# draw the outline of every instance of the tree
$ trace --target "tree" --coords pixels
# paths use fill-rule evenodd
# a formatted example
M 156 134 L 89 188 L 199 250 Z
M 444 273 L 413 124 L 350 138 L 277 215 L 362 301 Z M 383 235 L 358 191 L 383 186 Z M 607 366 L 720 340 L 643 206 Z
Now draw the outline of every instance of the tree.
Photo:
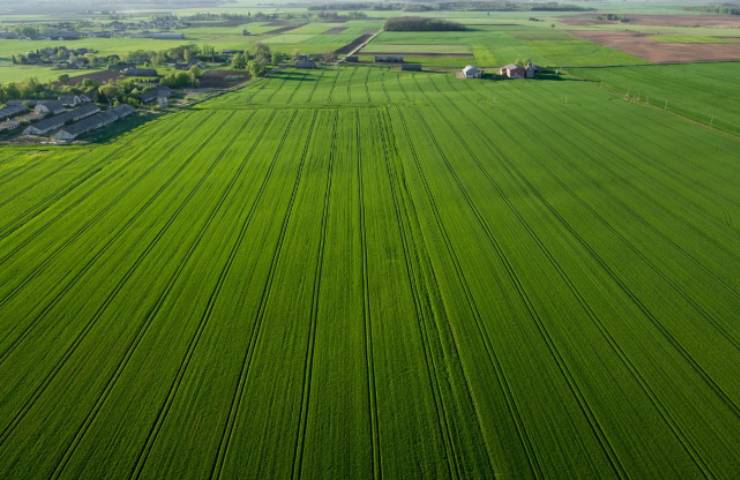
M 109 104 L 112 104 L 115 99 L 122 95 L 122 90 L 120 86 L 115 83 L 111 82 L 107 82 L 98 88 L 99 94 L 106 99 Z
M 272 59 L 271 51 L 269 46 L 263 43 L 259 43 L 256 45 L 255 56 L 255 60 L 265 65 L 269 64 Z
M 248 66 L 248 70 L 251 77 L 255 78 L 264 76 L 266 72 L 266 64 L 256 59 L 249 62 Z
M 59 84 L 60 83 L 63 85 L 68 85 L 70 80 L 70 76 L 67 74 L 63 74 L 58 77 Z
M 238 53 L 233 56 L 231 64 L 232 68 L 238 70 L 242 70 L 246 69 L 247 65 L 247 60 L 243 53 Z
M 278 65 L 282 63 L 288 59 L 288 55 L 282 52 L 274 52 L 272 53 L 271 64 L 274 65 Z

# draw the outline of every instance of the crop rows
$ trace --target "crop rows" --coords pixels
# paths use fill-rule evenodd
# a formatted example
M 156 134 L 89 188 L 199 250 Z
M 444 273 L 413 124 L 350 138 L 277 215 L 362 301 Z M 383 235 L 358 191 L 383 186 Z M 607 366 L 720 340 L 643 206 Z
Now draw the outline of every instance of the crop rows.
M 737 139 L 651 107 L 626 102 L 598 85 L 584 82 L 474 82 L 443 75 L 351 66 L 308 71 L 284 70 L 240 90 L 135 129 L 111 144 L 0 154 L 0 474 L 4 478 L 493 478 L 734 478 L 740 468 L 734 449 L 740 430 L 740 383 L 737 379 L 740 257 Z

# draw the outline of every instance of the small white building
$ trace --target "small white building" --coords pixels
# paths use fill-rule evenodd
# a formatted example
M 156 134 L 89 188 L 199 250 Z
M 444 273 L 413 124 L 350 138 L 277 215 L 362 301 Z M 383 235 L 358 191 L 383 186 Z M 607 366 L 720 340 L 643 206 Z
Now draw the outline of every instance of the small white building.
M 462 73 L 464 78 L 481 78 L 482 74 L 482 71 L 478 68 L 472 65 L 468 65 L 462 69 Z

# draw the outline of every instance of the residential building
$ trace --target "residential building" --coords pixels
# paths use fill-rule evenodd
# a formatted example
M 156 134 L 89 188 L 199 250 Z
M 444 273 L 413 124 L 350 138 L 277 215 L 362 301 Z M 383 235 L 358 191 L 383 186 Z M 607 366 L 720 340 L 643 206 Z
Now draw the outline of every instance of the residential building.
M 462 69 L 462 73 L 463 77 L 467 79 L 478 78 L 482 78 L 482 71 L 477 67 L 472 65 L 468 65 Z

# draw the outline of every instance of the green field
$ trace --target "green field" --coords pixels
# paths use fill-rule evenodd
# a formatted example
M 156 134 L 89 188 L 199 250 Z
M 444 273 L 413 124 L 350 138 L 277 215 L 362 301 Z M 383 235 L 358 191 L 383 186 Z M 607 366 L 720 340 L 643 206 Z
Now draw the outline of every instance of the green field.
M 373 52 L 388 49 L 387 44 L 397 51 L 405 51 L 405 44 L 412 48 L 420 44 L 426 44 L 428 51 L 433 51 L 433 45 L 439 45 L 439 53 L 450 53 L 451 47 L 472 51 L 476 65 L 490 67 L 503 65 L 524 59 L 531 59 L 538 64 L 548 66 L 564 66 L 631 65 L 646 63 L 645 61 L 617 50 L 611 49 L 586 40 L 579 39 L 562 30 L 537 27 L 510 25 L 488 26 L 481 25 L 470 31 L 442 32 L 384 32 L 377 36 L 364 50 Z M 449 57 L 449 63 L 458 66 L 465 66 L 467 59 Z
M 645 66 L 605 68 L 573 68 L 568 71 L 578 77 L 603 82 L 605 87 L 637 98 L 641 101 L 679 114 L 703 123 L 711 125 L 736 134 L 740 134 L 740 87 L 737 80 L 740 76 L 740 62 L 718 62 L 659 66 L 655 65 Z
M 737 478 L 740 392 L 738 336 L 740 257 L 740 139 L 656 108 L 630 102 L 597 83 L 578 81 L 461 81 L 445 74 L 408 74 L 381 68 L 356 67 L 305 72 L 287 71 L 189 110 L 155 120 L 105 144 L 67 147 L 0 147 L 0 478 L 520 478 Z

